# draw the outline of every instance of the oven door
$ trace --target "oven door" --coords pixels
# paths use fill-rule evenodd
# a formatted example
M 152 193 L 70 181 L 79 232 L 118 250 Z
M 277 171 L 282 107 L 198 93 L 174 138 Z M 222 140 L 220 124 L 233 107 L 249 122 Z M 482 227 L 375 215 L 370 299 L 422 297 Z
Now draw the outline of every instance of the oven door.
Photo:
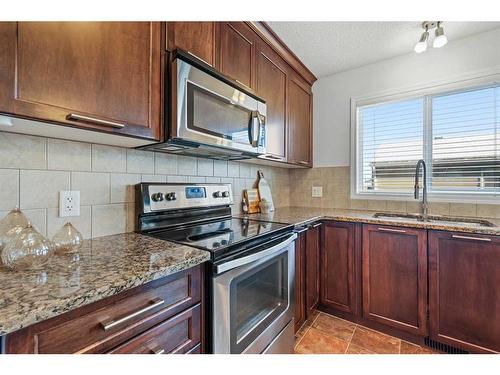
M 173 67 L 177 73 L 176 79 L 177 111 L 177 137 L 182 139 L 212 146 L 228 148 L 258 155 L 266 152 L 266 107 L 265 103 L 194 66 L 178 58 L 174 60 Z
M 216 270 L 212 280 L 213 290 L 213 353 L 261 353 L 265 351 L 293 318 L 294 258 L 294 241 L 297 234 L 288 234 L 276 244 L 259 252 L 244 256 L 215 266 Z M 291 340 L 289 349 L 293 351 L 293 340 Z

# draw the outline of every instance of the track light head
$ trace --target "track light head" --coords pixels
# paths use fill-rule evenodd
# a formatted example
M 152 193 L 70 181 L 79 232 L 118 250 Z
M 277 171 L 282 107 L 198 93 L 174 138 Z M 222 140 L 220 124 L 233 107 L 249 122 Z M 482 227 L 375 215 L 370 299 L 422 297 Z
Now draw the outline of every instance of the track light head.
M 437 27 L 435 31 L 435 38 L 433 42 L 433 47 L 435 48 L 439 48 L 447 44 L 448 41 L 446 35 L 444 34 L 444 30 L 442 26 L 441 27 L 441 22 L 438 22 Z
M 429 36 L 427 29 L 423 32 L 419 40 L 416 44 L 414 48 L 415 52 L 417 53 L 421 53 L 427 50 L 427 43 Z

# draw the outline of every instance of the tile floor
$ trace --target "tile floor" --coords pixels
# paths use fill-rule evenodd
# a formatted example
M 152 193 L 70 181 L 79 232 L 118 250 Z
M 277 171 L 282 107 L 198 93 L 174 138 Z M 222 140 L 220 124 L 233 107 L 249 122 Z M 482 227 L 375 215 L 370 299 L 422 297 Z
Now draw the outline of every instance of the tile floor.
M 431 350 L 379 332 L 375 331 L 354 323 L 317 311 L 316 311 L 297 333 L 295 351 L 296 354 L 437 354 Z

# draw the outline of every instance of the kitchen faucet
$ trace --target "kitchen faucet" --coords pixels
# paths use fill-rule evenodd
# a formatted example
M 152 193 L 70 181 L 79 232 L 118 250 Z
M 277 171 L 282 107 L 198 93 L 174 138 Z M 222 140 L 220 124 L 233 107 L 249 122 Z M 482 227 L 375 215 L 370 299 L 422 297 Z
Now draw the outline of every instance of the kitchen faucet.
M 415 175 L 414 196 L 415 199 L 419 199 L 419 172 L 420 166 L 422 166 L 423 172 L 422 179 L 423 177 L 423 185 L 422 200 L 420 210 L 422 217 L 423 222 L 428 220 L 428 213 L 427 190 L 427 186 L 426 165 L 424 159 L 419 159 L 416 165 Z

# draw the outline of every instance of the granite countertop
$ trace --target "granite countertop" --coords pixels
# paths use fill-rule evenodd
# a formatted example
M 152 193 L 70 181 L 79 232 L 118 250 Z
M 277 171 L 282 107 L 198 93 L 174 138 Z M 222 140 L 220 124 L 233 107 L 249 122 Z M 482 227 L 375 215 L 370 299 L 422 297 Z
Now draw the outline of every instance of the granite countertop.
M 11 271 L 0 265 L 0 336 L 88 304 L 179 271 L 195 266 L 206 261 L 210 258 L 209 252 L 134 233 L 126 233 L 111 236 L 101 237 L 84 241 L 84 245 L 79 253 L 65 256 L 53 256 L 43 272 L 31 271 Z
M 320 219 L 329 219 L 339 221 L 359 222 L 366 223 L 419 228 L 474 233 L 479 234 L 500 235 L 500 220 L 484 218 L 497 226 L 493 227 L 485 226 L 469 223 L 456 223 L 441 221 L 424 222 L 413 219 L 397 218 L 373 218 L 374 212 L 369 211 L 349 210 L 320 208 L 298 207 L 285 207 L 283 208 L 277 208 L 275 211 L 268 214 L 259 214 L 243 215 L 245 216 L 259 220 L 278 222 L 297 225 L 304 225 Z M 474 218 L 464 218 L 468 220 Z

